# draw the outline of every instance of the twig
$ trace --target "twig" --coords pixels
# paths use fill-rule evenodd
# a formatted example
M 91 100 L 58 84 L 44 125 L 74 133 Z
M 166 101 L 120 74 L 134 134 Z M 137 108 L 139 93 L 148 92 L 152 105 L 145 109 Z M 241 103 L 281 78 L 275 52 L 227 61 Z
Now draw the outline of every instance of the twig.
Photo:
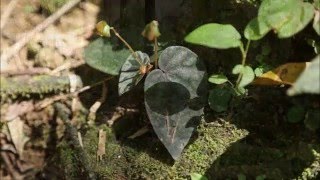
M 24 38 L 23 38 L 12 46 L 1 55 L 1 63 L 7 63 L 7 61 L 25 46 L 33 37 L 33 36 L 42 31 L 57 20 L 64 14 L 79 3 L 82 0 L 72 0 L 66 4 L 60 9 L 45 20 L 40 24 L 38 25 L 32 30 L 25 34 Z
M 19 0 L 11 0 L 7 7 L 6 8 L 5 12 L 1 15 L 1 21 L 0 30 L 2 33 L 2 30 L 6 24 L 10 16 L 18 1 Z
M 83 61 L 75 61 L 77 62 L 71 61 L 69 61 L 65 63 L 60 66 L 59 66 L 53 70 L 48 74 L 53 75 L 54 75 L 64 70 L 76 68 L 86 63 Z
M 88 119 L 89 123 L 93 124 L 94 120 L 95 122 L 96 117 L 96 113 L 97 111 L 100 107 L 105 101 L 107 96 L 108 91 L 106 82 L 104 82 L 103 85 L 102 89 L 101 98 L 98 100 L 90 107 L 89 112 Z
M 155 67 L 157 70 L 158 66 L 158 44 L 157 37 L 155 37 L 154 42 L 154 46 L 155 60 Z
M 74 97 L 81 93 L 90 89 L 98 85 L 102 84 L 102 83 L 112 79 L 114 77 L 110 77 L 110 78 L 98 82 L 89 86 L 86 86 L 72 93 L 60 95 L 54 97 L 47 100 L 43 101 L 40 102 L 35 105 L 36 109 L 36 110 L 40 110 L 48 106 L 57 101 L 64 100 L 70 97 Z
M 134 139 L 141 136 L 149 131 L 149 130 L 148 126 L 145 126 L 141 128 L 136 132 L 127 138 L 131 139 Z

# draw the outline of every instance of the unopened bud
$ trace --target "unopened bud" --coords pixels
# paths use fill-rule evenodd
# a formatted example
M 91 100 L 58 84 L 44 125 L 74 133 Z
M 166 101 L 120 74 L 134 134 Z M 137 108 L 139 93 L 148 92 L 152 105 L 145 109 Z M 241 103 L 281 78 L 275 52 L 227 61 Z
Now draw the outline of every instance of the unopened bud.
M 107 21 L 101 21 L 97 23 L 96 26 L 97 33 L 101 36 L 110 37 L 110 26 L 105 22 Z
M 159 23 L 156 21 L 155 20 L 151 21 L 149 24 L 148 23 L 145 27 L 142 33 L 142 36 L 146 38 L 150 41 L 152 41 L 156 38 L 157 38 L 161 35 L 159 29 Z

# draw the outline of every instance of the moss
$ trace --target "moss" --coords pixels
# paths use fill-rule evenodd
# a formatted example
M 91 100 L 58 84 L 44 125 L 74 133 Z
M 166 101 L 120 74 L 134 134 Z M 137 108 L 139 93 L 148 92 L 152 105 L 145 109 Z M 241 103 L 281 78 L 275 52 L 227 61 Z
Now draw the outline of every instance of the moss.
M 122 153 L 120 145 L 116 142 L 115 138 L 111 129 L 105 126 L 101 126 L 97 127 L 91 127 L 87 129 L 82 131 L 82 137 L 83 141 L 84 149 L 87 154 L 89 158 L 89 162 L 88 166 L 91 167 L 92 171 L 97 175 L 98 179 L 123 179 L 125 176 L 125 169 L 127 169 L 126 161 Z M 65 172 L 63 176 L 66 179 L 77 179 L 82 178 L 81 174 L 82 170 L 78 165 L 78 160 L 82 158 L 78 156 L 75 152 L 68 144 L 65 139 L 58 147 L 58 151 L 55 155 L 54 159 L 58 159 L 58 161 L 53 161 L 54 165 L 59 167 Z M 98 141 L 98 133 L 99 129 L 104 129 L 107 135 L 106 148 L 106 153 L 103 157 L 101 161 L 98 161 L 96 156 Z
M 264 176 L 269 179 L 315 179 L 319 174 L 320 170 L 319 166 L 320 162 L 319 156 L 320 148 L 319 144 L 310 144 L 309 142 L 297 141 L 293 141 L 287 138 L 285 142 L 282 139 L 270 141 L 270 146 L 266 145 L 261 145 L 250 142 L 250 136 L 248 131 L 224 121 L 218 125 L 202 122 L 187 146 L 182 155 L 175 163 L 169 154 L 153 132 L 132 140 L 126 139 L 122 140 L 120 144 L 116 141 L 113 130 L 105 126 L 95 127 L 91 127 L 81 131 L 83 139 L 84 147 L 90 158 L 90 165 L 100 179 L 188 179 L 190 173 L 197 172 L 195 173 L 203 174 L 210 179 L 225 179 L 229 178 L 234 179 L 240 174 L 244 175 L 249 179 L 254 179 L 259 176 Z M 98 140 L 98 130 L 102 128 L 107 131 L 106 154 L 101 161 L 97 161 L 96 155 Z M 60 154 L 64 160 L 68 162 L 65 171 L 68 175 L 79 174 L 74 172 L 79 172 L 79 167 L 75 166 L 76 162 L 76 155 L 70 152 L 70 146 L 68 151 Z M 276 145 L 278 141 L 281 141 L 281 146 Z
M 156 141 L 155 142 L 149 141 L 147 145 L 145 144 L 145 140 L 137 139 L 134 144 L 140 144 L 144 150 L 137 153 L 132 146 L 132 144 L 128 143 L 126 148 L 127 150 L 126 154 L 131 166 L 128 170 L 128 176 L 132 179 L 184 179 L 188 177 L 190 173 L 195 172 L 202 174 L 204 174 L 207 170 L 218 157 L 225 152 L 228 147 L 234 142 L 244 138 L 248 133 L 246 130 L 238 129 L 233 125 L 229 124 L 225 124 L 221 127 L 207 126 L 203 124 L 198 128 L 197 135 L 191 142 L 189 146 L 184 151 L 184 152 L 178 161 L 173 162 L 166 151 L 161 144 Z

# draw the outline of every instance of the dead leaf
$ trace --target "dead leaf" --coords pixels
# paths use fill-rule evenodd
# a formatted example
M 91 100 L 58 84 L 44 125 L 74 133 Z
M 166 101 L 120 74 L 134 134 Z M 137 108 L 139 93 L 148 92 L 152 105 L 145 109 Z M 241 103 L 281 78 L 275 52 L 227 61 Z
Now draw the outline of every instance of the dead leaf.
M 23 101 L 23 102 L 11 104 L 8 108 L 6 113 L 5 115 L 5 119 L 6 121 L 10 121 L 15 119 L 21 115 L 22 115 L 28 112 L 33 110 L 34 109 L 33 102 L 29 101 Z
M 30 138 L 25 135 L 23 130 L 24 122 L 18 117 L 13 120 L 7 123 L 9 131 L 11 138 L 12 141 L 18 153 L 21 158 L 19 159 L 23 159 L 23 153 L 25 144 Z
M 252 84 L 257 85 L 281 85 L 283 84 L 288 85 L 292 85 L 303 71 L 310 63 L 308 62 L 304 62 L 302 63 L 290 63 L 284 64 L 280 66 L 273 70 L 267 72 L 256 78 L 252 83 Z

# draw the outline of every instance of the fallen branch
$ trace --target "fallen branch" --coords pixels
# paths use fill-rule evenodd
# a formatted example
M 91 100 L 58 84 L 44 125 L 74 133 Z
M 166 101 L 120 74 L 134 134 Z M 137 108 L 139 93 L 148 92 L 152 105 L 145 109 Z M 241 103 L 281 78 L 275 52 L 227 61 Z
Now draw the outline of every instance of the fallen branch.
M 12 46 L 7 50 L 3 51 L 4 52 L 1 56 L 1 64 L 7 64 L 8 60 L 11 58 L 27 44 L 34 36 L 35 35 L 40 32 L 47 28 L 49 25 L 53 23 L 57 20 L 64 14 L 79 3 L 80 3 L 81 0 L 72 0 L 64 5 L 63 7 L 53 14 L 32 30 L 25 34 L 24 38 L 23 38 Z

